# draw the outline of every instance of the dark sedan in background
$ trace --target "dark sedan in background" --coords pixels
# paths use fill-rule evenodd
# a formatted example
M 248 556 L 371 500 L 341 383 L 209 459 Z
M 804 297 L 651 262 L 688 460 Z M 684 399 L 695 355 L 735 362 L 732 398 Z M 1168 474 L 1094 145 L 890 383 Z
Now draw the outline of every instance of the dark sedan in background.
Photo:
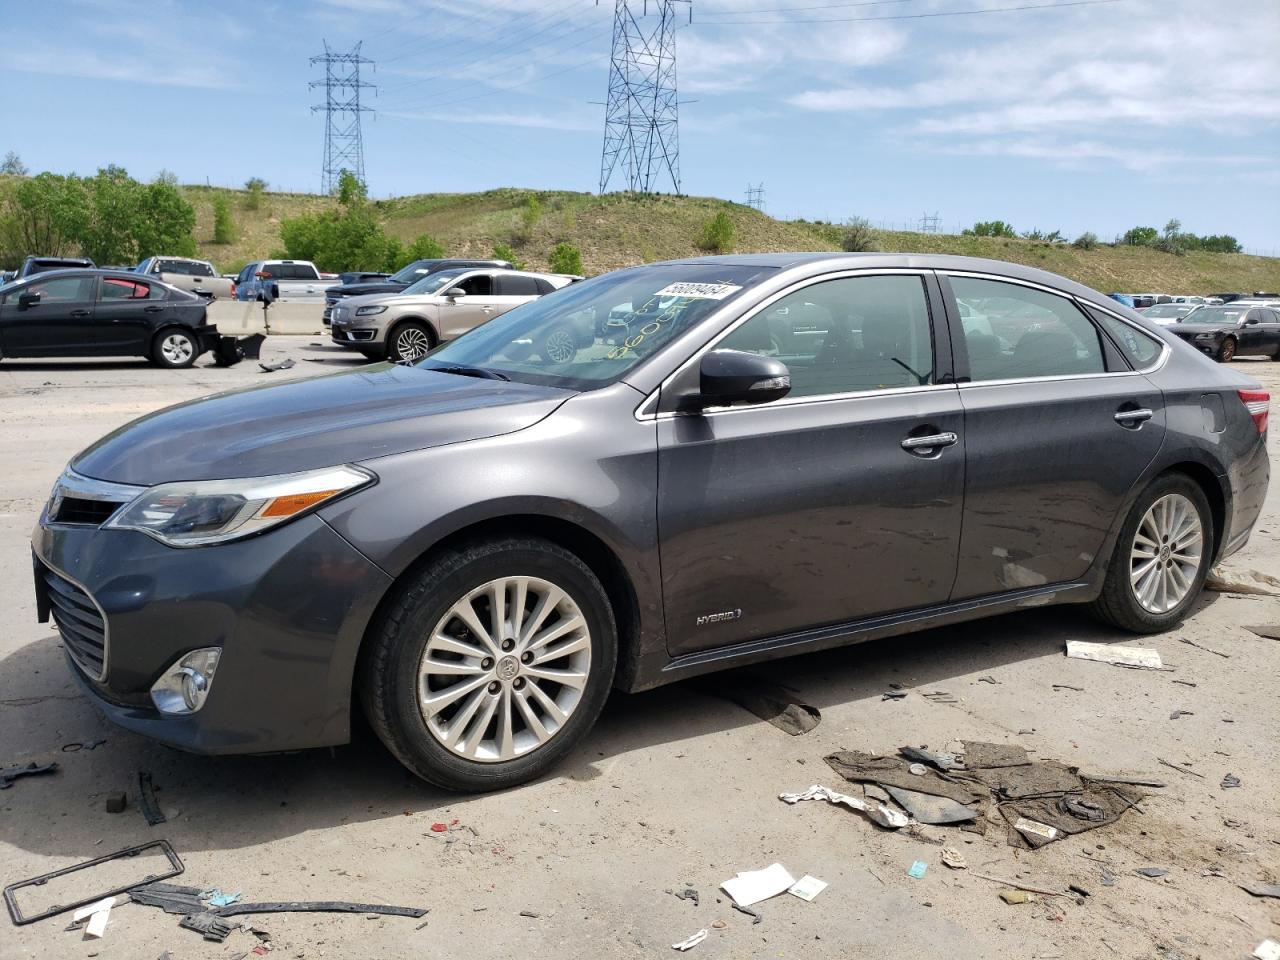
M 948 256 L 776 254 L 664 262 L 602 275 L 511 310 L 408 365 L 384 365 L 188 403 L 135 420 L 75 457 L 57 483 L 33 536 L 38 610 L 56 621 L 75 677 L 114 722 L 178 747 L 209 753 L 274 752 L 346 742 L 356 699 L 387 747 L 416 775 L 452 789 L 499 789 L 539 776 L 590 730 L 612 687 L 638 691 L 709 671 L 1051 603 L 1084 603 L 1108 623 L 1143 634 L 1174 628 L 1193 604 L 1211 564 L 1243 546 L 1258 520 L 1270 474 L 1265 442 L 1270 396 L 1240 372 L 1217 365 L 1114 300 L 1056 275 L 1002 262 Z M 614 316 L 632 312 L 625 340 L 597 336 L 561 353 L 528 349 L 571 316 Z
M 1186 342 L 1221 362 L 1228 362 L 1238 356 L 1261 356 L 1280 361 L 1280 312 L 1265 306 L 1227 304 L 1219 306 L 1210 305 L 1198 307 L 1168 329 Z
M 219 343 L 216 328 L 206 322 L 206 299 L 130 272 L 80 269 L 47 271 L 0 287 L 0 358 L 145 356 L 160 366 L 178 368 L 191 366 L 202 352 L 215 349 Z

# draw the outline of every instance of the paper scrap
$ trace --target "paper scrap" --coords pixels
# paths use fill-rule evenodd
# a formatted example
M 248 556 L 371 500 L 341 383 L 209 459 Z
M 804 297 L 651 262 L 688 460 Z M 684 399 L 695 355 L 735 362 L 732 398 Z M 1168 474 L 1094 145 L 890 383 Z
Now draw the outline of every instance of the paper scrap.
M 708 930 L 704 928 L 682 941 L 672 944 L 673 949 L 683 952 L 691 949 L 707 938 L 708 934 Z
M 733 878 L 721 884 L 721 888 L 740 906 L 749 906 L 771 898 L 786 891 L 796 883 L 795 879 L 780 863 L 774 863 L 769 867 L 761 870 L 740 872 Z
M 1263 940 L 1255 949 L 1252 956 L 1256 960 L 1280 960 L 1280 943 L 1268 938 Z
M 904 813 L 881 803 L 872 803 L 860 798 L 840 793 L 815 783 L 802 793 L 784 793 L 779 795 L 780 799 L 790 804 L 808 800 L 821 800 L 835 804 L 842 804 L 854 810 L 865 813 L 876 823 L 887 828 L 896 829 L 907 826 L 911 821 Z
M 1066 657 L 1131 667 L 1162 670 L 1163 666 L 1159 651 L 1150 648 L 1129 647 L 1107 644 L 1072 640 L 1067 642 Z
M 1028 819 L 1020 816 L 1014 824 L 1014 828 L 1021 833 L 1035 835 L 1047 841 L 1055 840 L 1059 835 L 1058 829 L 1052 826 Z
M 827 882 L 807 874 L 789 888 L 787 892 L 804 900 L 811 902 L 828 886 Z
M 953 869 L 963 869 L 967 868 L 967 861 L 961 852 L 953 848 L 948 847 L 944 847 L 941 853 L 942 862 L 949 867 Z
M 999 892 L 1000 898 L 1010 905 L 1032 902 L 1036 899 L 1035 894 L 1028 891 L 1017 889 L 1003 890 Z
M 87 937 L 100 938 L 104 936 L 110 912 L 116 901 L 116 897 L 112 896 L 77 910 L 73 915 L 73 923 L 82 921 L 87 917 L 89 921 L 85 931 Z
M 927 863 L 920 861 L 914 861 L 908 872 L 908 876 L 916 879 L 920 879 L 924 877 L 927 870 Z

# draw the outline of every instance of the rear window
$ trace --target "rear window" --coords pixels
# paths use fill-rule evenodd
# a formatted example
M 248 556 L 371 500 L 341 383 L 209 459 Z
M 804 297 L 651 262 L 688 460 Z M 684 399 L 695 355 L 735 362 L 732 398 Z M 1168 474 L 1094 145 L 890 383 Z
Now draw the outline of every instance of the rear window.
M 148 299 L 151 295 L 152 287 L 146 283 L 111 277 L 104 277 L 102 283 L 99 296 L 100 300 L 129 300 Z

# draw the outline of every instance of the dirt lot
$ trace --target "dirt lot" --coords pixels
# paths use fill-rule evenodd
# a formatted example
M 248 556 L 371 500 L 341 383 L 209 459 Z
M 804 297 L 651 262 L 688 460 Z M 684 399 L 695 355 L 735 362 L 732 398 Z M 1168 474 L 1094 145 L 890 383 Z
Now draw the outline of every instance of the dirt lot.
M 1242 958 L 1266 935 L 1280 939 L 1280 901 L 1255 899 L 1235 884 L 1280 882 L 1280 642 L 1256 637 L 1245 625 L 1280 624 L 1280 599 L 1207 594 L 1181 629 L 1146 641 L 1172 669 L 1155 673 L 1063 658 L 1065 640 L 1134 643 L 1070 607 L 1031 612 L 780 662 L 767 672 L 823 711 L 821 725 L 795 739 L 692 682 L 637 696 L 614 695 L 596 732 L 557 775 L 517 791 L 475 798 L 448 796 L 411 779 L 366 732 L 349 748 L 287 756 L 211 759 L 180 754 L 109 726 L 74 689 L 55 634 L 35 621 L 27 540 L 44 498 L 68 458 L 99 435 L 149 410 L 229 388 L 321 374 L 352 362 L 341 351 L 277 337 L 263 349 L 266 359 L 297 358 L 291 371 L 265 374 L 254 365 L 169 372 L 130 363 L 0 363 L 0 590 L 5 598 L 0 645 L 0 766 L 57 760 L 57 775 L 17 781 L 0 795 L 0 881 L 5 884 L 152 839 L 169 838 L 187 866 L 181 883 L 243 892 L 247 900 L 335 899 L 428 906 L 427 920 L 322 915 L 270 915 L 259 919 L 279 955 L 293 958 L 434 956 L 576 958 L 673 956 L 671 945 L 705 927 L 711 932 L 693 957 Z M 817 783 L 857 793 L 821 760 L 838 749 L 890 752 L 905 743 L 943 749 L 956 738 L 1021 743 L 1036 757 L 1063 759 L 1092 773 L 1147 776 L 1167 783 L 1116 824 L 1033 851 L 1015 851 L 997 830 L 982 836 L 932 826 L 915 835 L 882 830 L 851 811 L 817 803 L 785 805 L 777 795 Z M 0 918 L 0 957 L 202 958 L 242 956 L 259 942 L 238 931 L 223 945 L 208 943 L 157 909 L 128 904 L 114 910 L 105 940 L 85 940 L 60 917 L 16 929 Z M 762 905 L 762 924 L 732 910 L 716 886 L 737 872 L 777 862 L 831 884 L 813 903 L 784 895 Z M 1275 482 L 1261 526 L 1231 567 L 1280 574 L 1280 482 Z M 1007 906 L 977 871 L 1059 891 L 1074 882 L 1092 893 Z M 151 771 L 168 823 L 149 828 L 131 795 L 138 770 Z M 1280 364 L 1243 361 L 1239 365 L 1280 395 Z M 940 861 L 939 837 L 963 851 L 971 869 L 952 871 Z M 131 791 L 125 813 L 104 812 L 106 792 Z M 671 895 L 688 884 L 702 894 L 699 906 Z M 64 744 L 100 739 L 97 749 L 63 752 Z M 1157 880 L 1134 873 L 1147 865 L 1170 871 Z M 892 683 L 909 692 L 901 701 L 881 698 Z M 906 875 L 915 860 L 929 864 L 922 880 Z M 1235 790 L 1219 786 L 1226 773 L 1242 780 Z M 1280 434 L 1273 419 L 1272 456 L 1280 455 Z M 947 690 L 949 704 L 922 695 Z

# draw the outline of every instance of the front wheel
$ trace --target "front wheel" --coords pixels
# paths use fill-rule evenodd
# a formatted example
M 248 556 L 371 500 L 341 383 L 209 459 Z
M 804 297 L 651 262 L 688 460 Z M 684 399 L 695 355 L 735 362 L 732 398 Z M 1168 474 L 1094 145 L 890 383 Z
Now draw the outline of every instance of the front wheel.
M 430 330 L 422 324 L 414 321 L 410 321 L 401 324 L 392 331 L 387 344 L 386 358 L 394 362 L 415 362 L 427 354 L 435 344 Z
M 548 541 L 520 538 L 482 542 L 444 553 L 405 583 L 370 635 L 361 666 L 361 701 L 374 729 L 400 762 L 424 780 L 445 788 L 468 791 L 505 789 L 538 777 L 558 763 L 592 727 L 612 686 L 618 637 L 612 609 L 600 581 L 577 556 Z
M 168 368 L 187 368 L 193 365 L 200 352 L 195 336 L 185 330 L 173 328 L 161 331 L 157 336 L 152 347 L 151 358 L 157 365 Z
M 1092 606 L 1096 615 L 1117 626 L 1140 634 L 1166 631 L 1180 622 L 1200 592 L 1214 553 L 1214 534 L 1208 500 L 1199 485 L 1183 474 L 1169 474 L 1154 481 L 1135 502 L 1123 527 L 1111 559 L 1102 593 Z
M 1220 362 L 1226 363 L 1234 359 L 1237 351 L 1237 341 L 1232 337 L 1227 337 L 1221 344 L 1217 353 L 1216 359 Z

